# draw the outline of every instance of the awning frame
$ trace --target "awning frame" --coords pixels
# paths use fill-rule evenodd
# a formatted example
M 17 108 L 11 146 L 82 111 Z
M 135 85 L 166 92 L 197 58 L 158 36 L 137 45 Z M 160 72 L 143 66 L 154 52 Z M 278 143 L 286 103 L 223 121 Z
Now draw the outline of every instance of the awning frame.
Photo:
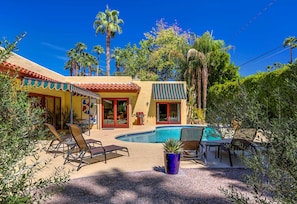
M 69 91 L 70 93 L 70 123 L 73 124 L 73 96 L 76 95 L 85 96 L 89 98 L 89 101 L 91 98 L 98 99 L 96 100 L 100 99 L 100 95 L 95 93 L 79 87 L 75 85 L 70 83 L 60 82 L 56 82 L 38 79 L 25 77 L 21 80 L 23 86 L 32 86 L 41 87 L 45 89 L 48 88 L 51 90 L 55 89 L 55 90 L 59 91 L 60 90 L 65 91 Z M 90 134 L 90 116 L 89 118 L 89 136 Z

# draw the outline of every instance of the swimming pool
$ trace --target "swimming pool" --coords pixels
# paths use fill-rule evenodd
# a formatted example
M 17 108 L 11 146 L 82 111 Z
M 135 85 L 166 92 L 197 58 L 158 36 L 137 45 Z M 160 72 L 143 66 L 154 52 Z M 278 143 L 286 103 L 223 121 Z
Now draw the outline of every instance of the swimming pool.
M 150 143 L 163 143 L 168 139 L 170 138 L 178 140 L 180 139 L 180 133 L 182 128 L 187 128 L 192 127 L 194 126 L 161 126 L 156 128 L 154 131 L 150 131 L 139 133 L 135 133 L 123 135 L 116 137 L 116 139 L 123 141 L 129 142 Z M 210 127 L 205 127 L 202 139 L 203 141 L 207 141 L 220 140 L 221 136 L 219 132 L 215 129 Z

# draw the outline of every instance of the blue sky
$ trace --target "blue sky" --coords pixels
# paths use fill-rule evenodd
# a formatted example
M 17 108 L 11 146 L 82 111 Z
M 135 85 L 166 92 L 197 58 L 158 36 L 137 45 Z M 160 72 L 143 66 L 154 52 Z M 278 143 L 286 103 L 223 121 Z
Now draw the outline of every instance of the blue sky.
M 289 62 L 289 49 L 282 46 L 284 39 L 290 36 L 297 36 L 296 16 L 297 0 L 210 0 L 206 1 L 198 0 L 179 1 L 175 0 L 111 0 L 107 1 L 101 0 L 12 0 L 1 2 L 0 23 L 0 37 L 13 41 L 16 35 L 27 31 L 27 35 L 20 43 L 16 53 L 39 64 L 64 75 L 69 75 L 69 71 L 64 70 L 64 65 L 67 60 L 66 53 L 69 49 L 74 48 L 77 42 L 82 42 L 86 44 L 90 53 L 94 45 L 100 45 L 105 48 L 105 34 L 96 36 L 93 24 L 97 13 L 105 10 L 107 3 L 110 9 L 118 10 L 120 13 L 119 17 L 125 21 L 122 27 L 123 33 L 111 40 L 111 48 L 118 47 L 124 47 L 129 43 L 137 43 L 144 38 L 144 33 L 151 31 L 157 20 L 163 19 L 170 24 L 176 21 L 181 28 L 201 35 L 207 31 L 211 31 L 215 39 L 224 40 L 226 44 L 234 47 L 230 52 L 231 60 L 236 66 L 240 66 L 240 75 L 245 76 L 254 74 L 260 71 L 266 71 L 266 67 L 276 62 L 285 63 Z M 105 70 L 105 60 L 102 55 L 100 66 Z M 297 49 L 293 51 L 294 60 L 297 55 Z M 114 68 L 114 62 L 111 62 L 112 73 Z

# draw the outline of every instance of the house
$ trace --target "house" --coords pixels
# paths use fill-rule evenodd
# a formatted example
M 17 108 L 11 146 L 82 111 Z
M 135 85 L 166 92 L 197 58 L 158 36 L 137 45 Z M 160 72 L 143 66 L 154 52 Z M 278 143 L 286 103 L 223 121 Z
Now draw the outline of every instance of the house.
M 16 71 L 23 88 L 28 91 L 30 97 L 34 97 L 36 99 L 33 106 L 45 108 L 47 122 L 53 124 L 56 128 L 60 129 L 65 127 L 65 123 L 72 122 L 98 129 L 107 128 L 129 128 L 135 125 L 141 125 L 145 124 L 150 125 L 187 124 L 186 82 L 180 81 L 170 82 L 142 81 L 126 76 L 64 76 L 35 63 L 14 53 L 8 60 L 0 65 L 0 71 Z

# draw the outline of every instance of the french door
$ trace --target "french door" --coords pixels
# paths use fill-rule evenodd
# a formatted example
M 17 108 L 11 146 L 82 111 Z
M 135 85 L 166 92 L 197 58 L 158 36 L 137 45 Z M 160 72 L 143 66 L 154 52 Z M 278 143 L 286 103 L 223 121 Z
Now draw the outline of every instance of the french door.
M 180 110 L 180 103 L 166 103 L 164 102 L 160 103 L 161 102 L 157 103 L 157 112 L 156 123 L 159 124 L 179 124 L 181 123 Z
M 37 107 L 41 108 L 45 110 L 45 116 L 44 114 L 47 123 L 49 123 L 55 126 L 56 129 L 61 129 L 62 122 L 61 118 L 62 114 L 61 105 L 61 97 L 57 97 L 44 95 L 30 93 L 29 96 L 35 98 L 34 103 L 30 105 L 32 105 L 32 107 Z
M 105 128 L 127 128 L 129 127 L 129 123 L 128 112 L 129 114 L 128 107 L 128 99 L 126 98 L 105 98 L 103 99 L 102 100 L 102 119 L 103 117 L 102 123 L 102 127 Z

